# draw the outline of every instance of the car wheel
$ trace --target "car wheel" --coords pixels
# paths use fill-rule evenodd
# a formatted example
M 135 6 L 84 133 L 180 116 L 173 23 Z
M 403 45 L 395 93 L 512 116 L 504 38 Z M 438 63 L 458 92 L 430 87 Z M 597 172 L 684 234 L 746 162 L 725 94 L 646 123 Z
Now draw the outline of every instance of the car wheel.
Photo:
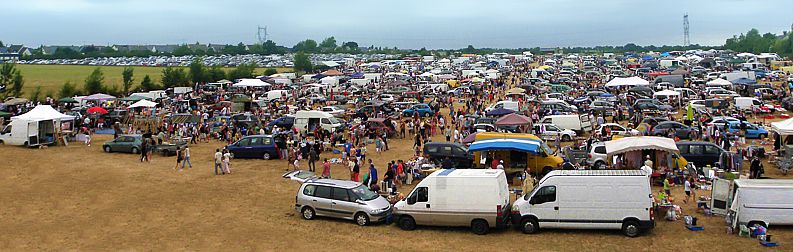
M 138 154 L 139 152 L 138 148 L 134 147 L 131 149 L 131 152 L 134 154 Z
M 486 220 L 478 219 L 473 221 L 472 220 L 471 228 L 474 233 L 478 235 L 482 235 L 486 234 L 489 230 L 489 226 Z
M 271 157 L 270 153 L 266 152 L 263 154 L 263 159 L 266 160 L 267 160 L 271 159 Z
M 561 140 L 565 142 L 567 142 L 571 141 L 571 137 L 568 135 L 563 135 Z
M 629 237 L 636 237 L 638 236 L 640 231 L 638 223 L 635 221 L 627 221 L 622 225 L 622 230 L 623 234 Z
M 402 230 L 404 230 L 408 231 L 413 230 L 416 228 L 416 224 L 414 219 L 412 217 L 408 216 L 404 216 L 399 218 L 398 225 Z
M 424 115 L 425 117 L 429 117 L 430 115 L 430 113 L 425 113 Z
M 104 151 L 108 153 L 112 152 L 112 151 L 110 146 L 106 146 L 102 149 L 104 149 Z
M 594 168 L 596 170 L 600 170 L 604 169 L 605 165 L 606 164 L 602 161 L 599 161 L 595 162 L 593 169 Z
M 525 234 L 533 234 L 538 232 L 539 228 L 537 221 L 531 218 L 527 218 L 521 221 L 521 227 L 520 225 L 521 231 Z
M 356 223 L 360 226 L 365 226 L 369 224 L 369 217 L 364 213 L 359 213 L 354 216 L 354 218 Z
M 314 219 L 315 215 L 315 211 L 310 207 L 304 207 L 301 212 L 302 212 L 302 217 L 307 220 L 311 220 Z

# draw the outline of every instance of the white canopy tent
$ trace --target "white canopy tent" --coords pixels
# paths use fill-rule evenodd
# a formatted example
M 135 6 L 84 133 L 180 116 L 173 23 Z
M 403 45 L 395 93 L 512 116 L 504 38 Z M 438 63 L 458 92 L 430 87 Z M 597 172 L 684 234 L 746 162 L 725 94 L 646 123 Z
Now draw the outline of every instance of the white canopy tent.
M 29 120 L 33 121 L 48 120 L 65 121 L 70 120 L 74 120 L 76 117 L 64 114 L 57 111 L 49 105 L 39 105 L 35 107 L 35 108 L 24 114 L 12 117 L 11 116 L 11 120 Z
M 773 130 L 777 132 L 780 136 L 786 136 L 793 135 L 793 118 L 791 118 L 786 120 L 778 122 L 772 122 L 771 125 Z
M 150 101 L 143 99 L 145 100 L 140 100 L 129 106 L 131 107 L 128 108 L 134 108 L 143 107 L 152 108 L 156 106 L 157 104 L 157 103 Z
M 622 155 L 623 163 L 621 169 L 624 167 L 631 169 L 639 168 L 645 157 L 641 156 L 649 151 L 648 155 L 652 153 L 651 157 L 656 165 L 653 169 L 657 169 L 663 164 L 658 161 L 666 160 L 667 165 L 672 163 L 672 154 L 679 154 L 679 151 L 673 139 L 664 137 L 646 136 L 638 136 L 636 137 L 627 137 L 615 140 L 605 142 L 606 152 L 608 153 L 607 159 L 611 164 L 615 163 L 615 155 Z
M 677 101 L 679 106 L 681 102 L 681 93 L 673 90 L 661 90 L 663 91 L 656 92 L 652 95 L 656 98 L 662 97 L 667 99 L 669 98 L 667 97 L 674 96 Z
M 271 84 L 264 82 L 259 79 L 242 79 L 237 83 L 236 83 L 231 86 L 238 87 L 260 87 L 271 86 Z
M 630 77 L 626 78 L 620 77 L 615 78 L 608 82 L 605 86 L 608 87 L 634 86 L 648 86 L 650 82 L 639 77 L 633 76 L 635 77 Z
M 710 81 L 705 84 L 708 86 L 732 86 L 732 83 L 724 79 L 718 78 L 715 79 Z

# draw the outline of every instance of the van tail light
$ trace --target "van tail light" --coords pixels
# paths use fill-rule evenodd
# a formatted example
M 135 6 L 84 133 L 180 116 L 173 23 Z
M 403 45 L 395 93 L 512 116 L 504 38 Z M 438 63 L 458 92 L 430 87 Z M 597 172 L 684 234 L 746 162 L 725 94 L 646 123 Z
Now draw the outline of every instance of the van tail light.
M 650 220 L 653 221 L 654 221 L 654 208 L 651 207 L 649 210 Z
M 502 207 L 501 205 L 497 205 L 497 217 L 503 217 Z

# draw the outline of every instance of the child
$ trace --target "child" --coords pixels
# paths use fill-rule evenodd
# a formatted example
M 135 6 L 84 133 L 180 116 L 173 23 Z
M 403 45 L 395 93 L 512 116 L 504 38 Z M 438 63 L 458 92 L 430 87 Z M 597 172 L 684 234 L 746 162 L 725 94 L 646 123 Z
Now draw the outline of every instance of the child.
M 380 155 L 383 149 L 383 143 L 382 138 L 378 136 L 375 141 L 376 148 L 376 152 Z

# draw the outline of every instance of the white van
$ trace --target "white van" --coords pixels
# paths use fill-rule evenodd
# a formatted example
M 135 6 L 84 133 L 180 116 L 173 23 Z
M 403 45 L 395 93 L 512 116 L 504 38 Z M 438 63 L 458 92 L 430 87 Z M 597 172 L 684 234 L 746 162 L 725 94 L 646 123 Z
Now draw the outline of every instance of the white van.
M 290 91 L 286 90 L 272 90 L 267 92 L 266 92 L 261 99 L 263 100 L 270 101 L 280 99 L 284 97 L 289 97 L 290 93 Z
M 588 132 L 592 130 L 592 119 L 590 115 L 584 114 L 578 115 L 575 114 L 571 115 L 551 115 L 543 117 L 540 121 L 540 123 L 549 124 L 554 124 L 561 128 L 576 131 L 577 133 Z
M 317 129 L 317 127 L 320 127 L 331 132 L 335 132 L 337 130 L 343 131 L 344 123 L 329 113 L 321 111 L 310 110 L 312 111 L 301 110 L 295 113 L 294 127 L 301 132 L 306 132 L 310 133 Z
M 507 109 L 514 111 L 519 111 L 519 102 L 515 101 L 500 101 L 496 103 L 489 106 L 484 111 L 489 112 L 498 108 L 502 108 Z
M 439 226 L 456 226 L 471 227 L 473 232 L 477 234 L 486 234 L 490 228 L 503 227 L 508 224 L 509 202 L 509 194 L 506 176 L 504 170 L 482 169 L 447 169 L 436 171 L 421 181 L 407 197 L 394 205 L 394 213 L 398 226 L 404 230 L 414 230 L 416 225 Z
M 759 224 L 765 227 L 773 225 L 793 225 L 793 180 L 779 179 L 736 179 L 731 182 L 728 180 L 716 179 L 713 183 L 711 206 L 713 213 L 720 214 L 731 213 L 733 229 L 741 225 L 746 225 L 751 227 L 755 224 Z
M 55 142 L 55 121 L 51 120 L 29 120 L 18 119 L 13 120 L 0 131 L 0 145 L 36 146 L 41 145 L 48 145 Z
M 596 229 L 621 229 L 626 236 L 635 237 L 641 233 L 654 227 L 653 200 L 649 181 L 643 172 L 639 170 L 557 170 L 551 172 L 541 179 L 535 188 L 515 201 L 511 213 L 512 224 L 517 226 L 525 233 L 535 233 L 541 228 Z
M 734 105 L 736 109 L 746 111 L 750 111 L 754 109 L 759 109 L 763 104 L 761 101 L 756 98 L 752 97 L 735 97 L 733 98 L 735 103 Z

